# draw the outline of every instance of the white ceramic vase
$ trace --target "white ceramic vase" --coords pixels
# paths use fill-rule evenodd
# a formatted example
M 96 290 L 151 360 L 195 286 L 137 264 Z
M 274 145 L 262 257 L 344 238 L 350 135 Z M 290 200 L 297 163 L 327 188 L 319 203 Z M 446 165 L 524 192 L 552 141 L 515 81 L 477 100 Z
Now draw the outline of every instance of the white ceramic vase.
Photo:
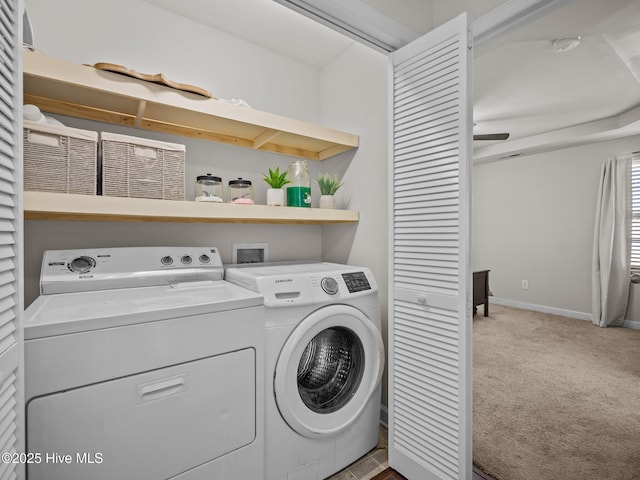
M 267 189 L 266 200 L 267 205 L 272 206 L 284 206 L 285 202 L 285 192 L 283 188 L 277 189 L 271 188 Z
M 335 209 L 336 208 L 335 203 L 335 199 L 334 195 L 321 195 L 319 202 L 319 208 L 331 209 Z

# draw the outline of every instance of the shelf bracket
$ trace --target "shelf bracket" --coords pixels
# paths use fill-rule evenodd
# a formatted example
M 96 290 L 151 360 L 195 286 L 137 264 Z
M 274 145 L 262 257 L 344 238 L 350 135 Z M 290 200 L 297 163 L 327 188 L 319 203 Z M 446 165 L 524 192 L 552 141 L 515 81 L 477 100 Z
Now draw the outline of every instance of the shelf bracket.
M 253 141 L 253 148 L 258 149 L 267 143 L 271 141 L 277 137 L 281 132 L 276 130 L 271 129 L 267 129 L 257 137 Z
M 145 100 L 141 100 L 138 105 L 134 126 L 137 128 L 140 128 L 142 123 L 143 116 L 146 109 L 147 101 Z

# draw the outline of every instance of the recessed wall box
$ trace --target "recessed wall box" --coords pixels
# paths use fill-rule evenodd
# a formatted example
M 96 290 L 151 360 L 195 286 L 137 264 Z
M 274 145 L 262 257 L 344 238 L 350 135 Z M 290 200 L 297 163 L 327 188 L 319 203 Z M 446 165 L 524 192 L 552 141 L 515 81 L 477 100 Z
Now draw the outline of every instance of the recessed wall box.
M 263 263 L 268 261 L 268 243 L 235 243 L 231 246 L 233 250 L 232 255 L 232 263 L 236 264 L 251 263 Z

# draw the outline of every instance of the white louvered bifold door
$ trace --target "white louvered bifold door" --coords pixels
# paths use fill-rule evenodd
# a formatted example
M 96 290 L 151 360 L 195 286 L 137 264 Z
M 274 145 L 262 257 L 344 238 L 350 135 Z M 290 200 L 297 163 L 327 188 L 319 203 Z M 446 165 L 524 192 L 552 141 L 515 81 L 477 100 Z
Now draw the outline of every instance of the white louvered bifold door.
M 21 197 L 22 183 L 21 178 L 22 134 L 22 24 L 23 2 L 16 0 L 0 0 L 0 201 L 0 454 L 15 453 L 25 453 L 24 440 L 23 340 L 22 333 L 22 209 Z M 19 478 L 24 478 L 24 459 L 18 456 L 9 459 L 19 463 L 8 462 L 4 455 L 0 464 L 0 480 Z
M 452 479 L 472 479 L 471 425 L 471 282 L 470 259 L 471 137 L 472 133 L 471 104 L 471 51 L 468 19 L 466 13 L 391 54 L 390 60 L 390 107 L 391 121 L 390 208 L 389 393 L 389 464 L 396 470 L 411 480 Z

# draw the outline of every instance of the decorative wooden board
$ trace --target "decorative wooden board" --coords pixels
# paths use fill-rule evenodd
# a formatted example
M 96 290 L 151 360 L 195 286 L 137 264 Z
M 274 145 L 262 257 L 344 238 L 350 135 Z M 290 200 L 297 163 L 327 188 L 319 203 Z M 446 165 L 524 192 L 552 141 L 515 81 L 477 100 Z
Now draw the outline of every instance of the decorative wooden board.
M 104 62 L 100 62 L 93 65 L 94 68 L 101 70 L 108 71 L 125 75 L 141 80 L 155 83 L 167 86 L 175 89 L 193 93 L 209 98 L 213 98 L 212 94 L 208 91 L 200 87 L 176 82 L 169 79 L 162 73 L 154 74 L 147 74 L 138 72 L 135 70 L 116 64 Z

